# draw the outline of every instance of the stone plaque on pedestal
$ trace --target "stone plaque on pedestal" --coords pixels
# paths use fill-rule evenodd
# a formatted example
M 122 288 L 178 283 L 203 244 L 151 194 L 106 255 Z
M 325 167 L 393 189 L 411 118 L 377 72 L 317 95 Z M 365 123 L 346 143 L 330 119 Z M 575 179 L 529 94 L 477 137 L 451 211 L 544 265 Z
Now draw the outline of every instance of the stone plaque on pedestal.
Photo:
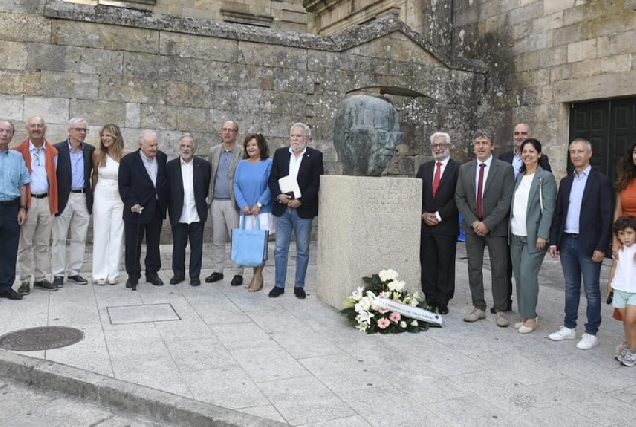
M 413 178 L 402 178 L 323 175 L 321 179 L 318 230 L 318 275 L 317 294 L 323 301 L 340 310 L 346 297 L 362 283 L 361 279 L 385 269 L 392 269 L 398 272 L 400 280 L 405 281 L 410 293 L 421 289 L 419 256 L 421 217 L 421 180 Z

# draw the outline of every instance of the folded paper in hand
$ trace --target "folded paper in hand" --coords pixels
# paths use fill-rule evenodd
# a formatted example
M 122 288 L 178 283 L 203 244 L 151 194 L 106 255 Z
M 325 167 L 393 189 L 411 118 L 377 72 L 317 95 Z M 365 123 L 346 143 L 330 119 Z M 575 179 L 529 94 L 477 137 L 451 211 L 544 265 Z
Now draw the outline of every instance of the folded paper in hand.
M 279 179 L 279 186 L 281 193 L 293 193 L 293 197 L 298 200 L 301 196 L 301 192 L 299 188 L 298 184 L 295 178 L 289 175 L 286 176 Z

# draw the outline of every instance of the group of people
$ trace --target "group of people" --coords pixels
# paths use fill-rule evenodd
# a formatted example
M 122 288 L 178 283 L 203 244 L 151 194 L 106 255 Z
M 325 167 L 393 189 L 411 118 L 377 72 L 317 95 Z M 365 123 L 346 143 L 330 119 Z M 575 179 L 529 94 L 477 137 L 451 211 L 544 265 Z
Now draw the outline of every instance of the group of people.
M 559 253 L 565 282 L 565 314 L 563 326 L 548 337 L 554 341 L 575 339 L 582 282 L 587 302 L 585 330 L 576 346 L 585 351 L 598 345 L 597 335 L 601 321 L 600 269 L 611 242 L 613 220 L 615 237 L 613 247 L 615 262 L 610 279 L 614 305 L 620 312 L 624 323 L 626 340 L 616 348 L 618 359 L 626 366 L 636 365 L 636 258 L 633 245 L 636 238 L 636 142 L 631 146 L 620 164 L 616 187 L 618 194 L 615 209 L 610 178 L 591 167 L 592 148 L 589 141 L 577 137 L 569 144 L 569 155 L 575 171 L 561 180 L 558 190 L 547 156 L 543 154 L 540 141 L 531 137 L 530 125 L 521 122 L 514 127 L 514 150 L 494 157 L 495 140 L 491 131 L 480 129 L 473 134 L 475 159 L 462 165 L 450 158 L 451 142 L 448 133 L 436 132 L 430 138 L 433 160 L 421 165 L 416 176 L 422 179 L 423 188 L 421 242 L 422 287 L 428 306 L 441 314 L 446 314 L 455 289 L 455 257 L 460 213 L 465 233 L 469 283 L 473 308 L 463 319 L 471 324 L 487 317 L 482 272 L 484 248 L 488 249 L 490 259 L 493 303 L 491 310 L 499 327 L 509 327 L 507 312 L 511 311 L 512 276 L 515 280 L 519 321 L 513 324 L 520 334 L 531 334 L 537 327 L 538 274 L 546 253 L 556 258 Z
M 99 285 L 118 285 L 122 245 L 127 276 L 126 287 L 135 291 L 141 278 L 141 244 L 146 241 L 145 281 L 159 287 L 164 284 L 158 273 L 161 268 L 160 244 L 163 221 L 169 214 L 173 245 L 171 285 L 186 281 L 186 246 L 190 244 L 189 284 L 200 286 L 205 222 L 211 215 L 213 272 L 204 280 L 210 283 L 223 280 L 226 243 L 242 215 L 248 229 L 258 226 L 275 234 L 275 283 L 268 296 L 277 297 L 284 293 L 290 243 L 293 231 L 296 237 L 297 265 L 294 281 L 294 295 L 301 300 L 307 297 L 304 288 L 313 218 L 318 214 L 318 194 L 323 165 L 322 152 L 306 146 L 311 138 L 310 127 L 300 122 L 290 128 L 290 146 L 277 149 L 271 160 L 265 138 L 260 134 L 247 134 L 242 145 L 237 142 L 239 128 L 235 121 L 226 121 L 221 128 L 221 143 L 211 148 L 208 160 L 195 156 L 197 142 L 192 134 L 184 133 L 179 140 L 179 157 L 168 161 L 167 155 L 158 149 L 158 134 L 150 130 L 141 131 L 138 150 L 126 151 L 121 129 L 113 123 L 100 128 L 98 147 L 84 142 L 89 130 L 86 120 L 75 117 L 68 122 L 68 139 L 53 145 L 46 138 L 46 122 L 40 117 L 29 117 L 26 123 L 27 139 L 12 149 L 8 148 L 16 130 L 10 121 L 0 121 L 0 239 L 6 247 L 0 253 L 0 298 L 20 300 L 34 288 L 55 291 L 64 286 L 65 281 L 84 286 L 90 282 L 80 275 L 91 213 L 93 217 L 93 248 L 92 283 Z M 246 288 L 253 293 L 264 288 L 262 265 L 256 267 Z M 243 285 L 243 268 L 239 265 L 230 285 Z M 13 290 L 17 263 L 19 267 L 20 286 Z M 53 281 L 46 279 L 50 270 Z

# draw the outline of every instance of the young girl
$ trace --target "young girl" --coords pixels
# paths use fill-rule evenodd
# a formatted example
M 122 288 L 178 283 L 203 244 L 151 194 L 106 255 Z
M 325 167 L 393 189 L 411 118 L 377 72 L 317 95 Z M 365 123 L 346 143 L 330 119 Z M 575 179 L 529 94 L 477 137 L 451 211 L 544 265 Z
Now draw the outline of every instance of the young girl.
M 621 216 L 613 224 L 614 232 L 621 244 L 609 275 L 608 291 L 613 293 L 613 306 L 619 310 L 624 324 L 624 331 L 628 346 L 623 350 L 617 358 L 623 366 L 636 366 L 636 360 L 636 236 L 636 218 L 629 216 Z

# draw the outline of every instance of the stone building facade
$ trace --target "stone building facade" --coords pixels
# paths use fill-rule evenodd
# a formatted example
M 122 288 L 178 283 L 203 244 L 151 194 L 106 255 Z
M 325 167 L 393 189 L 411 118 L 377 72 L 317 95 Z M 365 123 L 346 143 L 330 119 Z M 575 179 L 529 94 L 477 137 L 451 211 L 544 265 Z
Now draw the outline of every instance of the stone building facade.
M 49 138 L 54 141 L 65 137 L 66 123 L 70 117 L 82 116 L 88 120 L 91 130 L 88 142 L 97 143 L 99 127 L 107 122 L 121 125 L 128 147 L 135 147 L 140 130 L 148 127 L 159 131 L 161 148 L 171 156 L 177 155 L 177 139 L 185 131 L 194 132 L 199 138 L 201 155 L 211 146 L 220 142 L 218 132 L 225 119 L 237 120 L 242 135 L 248 132 L 262 132 L 273 147 L 287 144 L 291 124 L 304 121 L 313 127 L 313 144 L 324 152 L 327 173 L 339 173 L 340 167 L 332 142 L 333 116 L 348 93 L 384 93 L 402 112 L 403 127 L 410 134 L 402 148 L 404 155 L 394 166 L 394 173 L 412 175 L 418 161 L 419 145 L 429 133 L 441 126 L 465 137 L 476 124 L 477 100 L 483 98 L 484 68 L 478 62 L 460 59 L 453 61 L 400 21 L 389 17 L 328 37 L 283 31 L 251 25 L 231 24 L 112 6 L 88 5 L 58 0 L 24 0 L 16 2 L 0 0 L 0 43 L 7 59 L 0 67 L 0 99 L 4 116 L 15 121 L 18 129 L 17 141 L 24 136 L 23 123 L 28 116 L 39 114 L 49 123 Z
M 577 136 L 584 136 L 592 141 L 594 153 L 592 164 L 613 176 L 616 160 L 636 138 L 636 0 L 434 0 L 430 1 L 392 0 L 305 0 L 304 4 L 312 14 L 310 24 L 317 33 L 329 33 L 334 29 L 341 30 L 366 22 L 383 13 L 392 13 L 421 34 L 424 39 L 453 59 L 462 58 L 481 60 L 487 68 L 483 99 L 479 100 L 477 116 L 481 125 L 493 127 L 501 150 L 510 143 L 513 124 L 522 120 L 532 125 L 534 135 L 544 143 L 559 177 L 566 173 L 568 141 Z

